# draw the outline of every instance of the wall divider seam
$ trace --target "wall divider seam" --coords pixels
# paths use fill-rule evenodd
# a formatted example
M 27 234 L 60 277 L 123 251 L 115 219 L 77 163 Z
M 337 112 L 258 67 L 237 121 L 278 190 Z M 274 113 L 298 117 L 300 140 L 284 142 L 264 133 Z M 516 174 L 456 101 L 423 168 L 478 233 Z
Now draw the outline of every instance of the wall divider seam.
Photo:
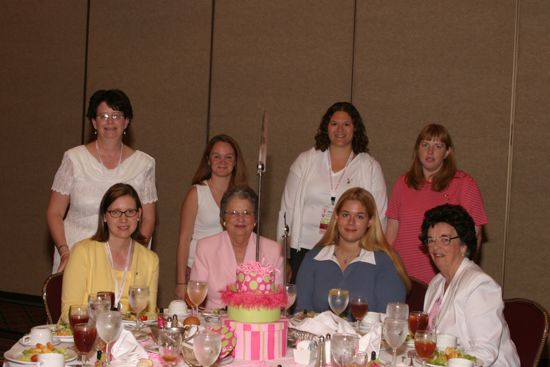
M 87 93 L 87 85 L 88 63 L 89 37 L 90 25 L 90 7 L 91 5 L 90 0 L 87 0 L 86 13 L 85 35 L 84 44 L 84 63 L 83 78 L 82 101 L 82 114 L 81 137 L 81 144 L 85 144 L 86 126 L 86 111 L 87 99 L 86 101 Z
M 353 103 L 353 92 L 354 82 L 355 62 L 355 58 L 356 38 L 357 6 L 357 0 L 354 0 L 353 21 L 352 45 L 351 69 L 350 92 L 350 103 Z
M 506 264 L 507 260 L 507 251 L 510 226 L 511 195 L 513 171 L 514 143 L 514 133 L 517 92 L 517 81 L 518 65 L 519 43 L 520 19 L 520 10 L 521 0 L 516 0 L 515 7 L 513 53 L 512 75 L 511 86 L 510 114 L 509 119 L 509 140 L 507 166 L 507 171 L 505 205 L 504 233 L 503 240 L 502 265 L 501 280 L 502 289 L 505 289 Z
M 210 44 L 209 65 L 208 88 L 207 112 L 206 123 L 206 130 L 205 139 L 206 137 L 205 145 L 207 145 L 210 138 L 211 122 L 211 110 L 212 88 L 213 62 L 214 41 L 215 21 L 215 10 L 216 0 L 212 0 L 211 13 L 211 27 Z

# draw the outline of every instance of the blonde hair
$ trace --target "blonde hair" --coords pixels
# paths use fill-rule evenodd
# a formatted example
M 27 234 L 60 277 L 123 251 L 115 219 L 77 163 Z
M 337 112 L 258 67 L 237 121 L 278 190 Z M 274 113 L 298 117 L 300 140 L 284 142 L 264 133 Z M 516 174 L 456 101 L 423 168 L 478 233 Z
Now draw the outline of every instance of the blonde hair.
M 417 138 L 413 152 L 413 160 L 410 168 L 406 175 L 405 181 L 408 186 L 417 190 L 421 189 L 426 180 L 424 176 L 422 164 L 418 156 L 418 150 L 421 143 L 425 140 L 429 141 L 433 139 L 438 140 L 445 144 L 447 150 L 451 149 L 444 160 L 441 169 L 433 176 L 431 185 L 433 191 L 440 192 L 447 188 L 454 177 L 457 170 L 454 155 L 454 146 L 450 135 L 447 129 L 443 126 L 439 124 L 428 124 L 422 129 Z
M 371 251 L 381 251 L 385 253 L 389 256 L 393 263 L 408 292 L 411 287 L 411 282 L 406 272 L 402 262 L 396 251 L 390 246 L 385 237 L 379 218 L 378 212 L 374 198 L 367 190 L 359 187 L 355 187 L 347 190 L 339 198 L 327 229 L 317 246 L 338 245 L 339 233 L 337 223 L 337 216 L 340 212 L 345 202 L 353 200 L 360 202 L 366 209 L 372 223 L 359 241 L 359 246 L 363 249 Z

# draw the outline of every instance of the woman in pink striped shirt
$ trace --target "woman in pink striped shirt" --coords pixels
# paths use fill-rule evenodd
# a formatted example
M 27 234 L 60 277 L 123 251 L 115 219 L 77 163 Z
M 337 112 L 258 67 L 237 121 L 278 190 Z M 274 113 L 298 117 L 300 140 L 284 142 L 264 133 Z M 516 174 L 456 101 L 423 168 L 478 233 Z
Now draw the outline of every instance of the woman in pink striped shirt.
M 454 154 L 454 147 L 450 134 L 444 126 L 437 124 L 429 124 L 423 128 L 417 138 L 413 153 L 413 162 L 408 172 L 398 178 L 393 188 L 388 207 L 387 214 L 388 221 L 386 233 L 387 240 L 392 244 L 403 260 L 408 275 L 427 283 L 432 279 L 436 272 L 419 239 L 421 223 L 425 212 L 433 207 L 444 204 L 462 205 L 474 219 L 478 250 L 481 242 L 481 227 L 488 223 L 480 191 L 474 179 L 467 173 L 457 169 Z

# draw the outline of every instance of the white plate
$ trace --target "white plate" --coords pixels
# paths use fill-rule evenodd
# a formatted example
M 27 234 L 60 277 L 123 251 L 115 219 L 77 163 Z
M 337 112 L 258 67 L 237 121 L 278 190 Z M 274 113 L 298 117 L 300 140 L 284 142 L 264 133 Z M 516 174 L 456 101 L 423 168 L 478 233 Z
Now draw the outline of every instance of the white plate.
M 58 339 L 63 343 L 74 343 L 74 337 L 72 336 L 57 336 Z
M 29 347 L 33 346 L 36 344 L 34 343 L 26 342 L 25 343 L 24 338 L 29 335 L 26 335 L 19 339 L 19 343 L 24 346 Z M 53 336 L 52 339 L 52 343 L 53 345 L 57 345 L 61 343 L 62 342 L 60 338 L 56 336 Z
M 122 325 L 128 327 L 126 326 L 130 326 L 135 327 L 136 323 L 136 321 L 134 320 L 124 320 L 123 318 L 122 323 Z M 144 320 L 146 321 L 142 321 L 142 324 L 147 326 L 152 325 L 156 325 L 157 321 L 158 320 Z
M 22 354 L 22 350 L 16 351 L 9 350 L 4 353 L 4 358 L 12 362 L 19 363 L 17 364 L 32 365 L 36 365 L 36 362 L 27 361 L 23 361 L 21 360 Z M 65 362 L 69 362 L 74 360 L 78 357 L 77 356 L 76 352 L 72 350 L 67 348 L 66 353 Z
M 427 363 L 424 365 L 422 364 L 422 360 L 417 356 L 416 355 L 413 359 L 415 367 L 416 366 L 421 367 L 425 366 L 432 367 L 444 367 L 444 366 Z M 474 367 L 481 367 L 483 366 L 483 362 L 478 359 L 474 363 Z

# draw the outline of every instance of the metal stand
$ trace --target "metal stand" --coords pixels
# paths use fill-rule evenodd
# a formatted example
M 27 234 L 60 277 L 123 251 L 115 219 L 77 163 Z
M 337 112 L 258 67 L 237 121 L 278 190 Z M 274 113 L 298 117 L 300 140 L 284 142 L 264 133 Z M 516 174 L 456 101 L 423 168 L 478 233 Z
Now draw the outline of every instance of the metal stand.
M 260 245 L 261 223 L 261 210 L 262 176 L 265 171 L 265 164 L 260 161 L 257 166 L 258 184 L 258 207 L 256 215 L 256 230 L 257 234 L 256 239 L 256 261 L 259 262 L 260 252 Z
M 285 211 L 283 218 L 284 222 L 283 237 L 282 235 L 283 243 L 283 256 L 284 260 L 283 265 L 283 276 L 284 282 L 286 285 L 287 281 L 287 266 L 288 260 L 290 257 L 290 250 L 288 242 L 289 234 L 289 227 L 286 221 L 286 213 Z

